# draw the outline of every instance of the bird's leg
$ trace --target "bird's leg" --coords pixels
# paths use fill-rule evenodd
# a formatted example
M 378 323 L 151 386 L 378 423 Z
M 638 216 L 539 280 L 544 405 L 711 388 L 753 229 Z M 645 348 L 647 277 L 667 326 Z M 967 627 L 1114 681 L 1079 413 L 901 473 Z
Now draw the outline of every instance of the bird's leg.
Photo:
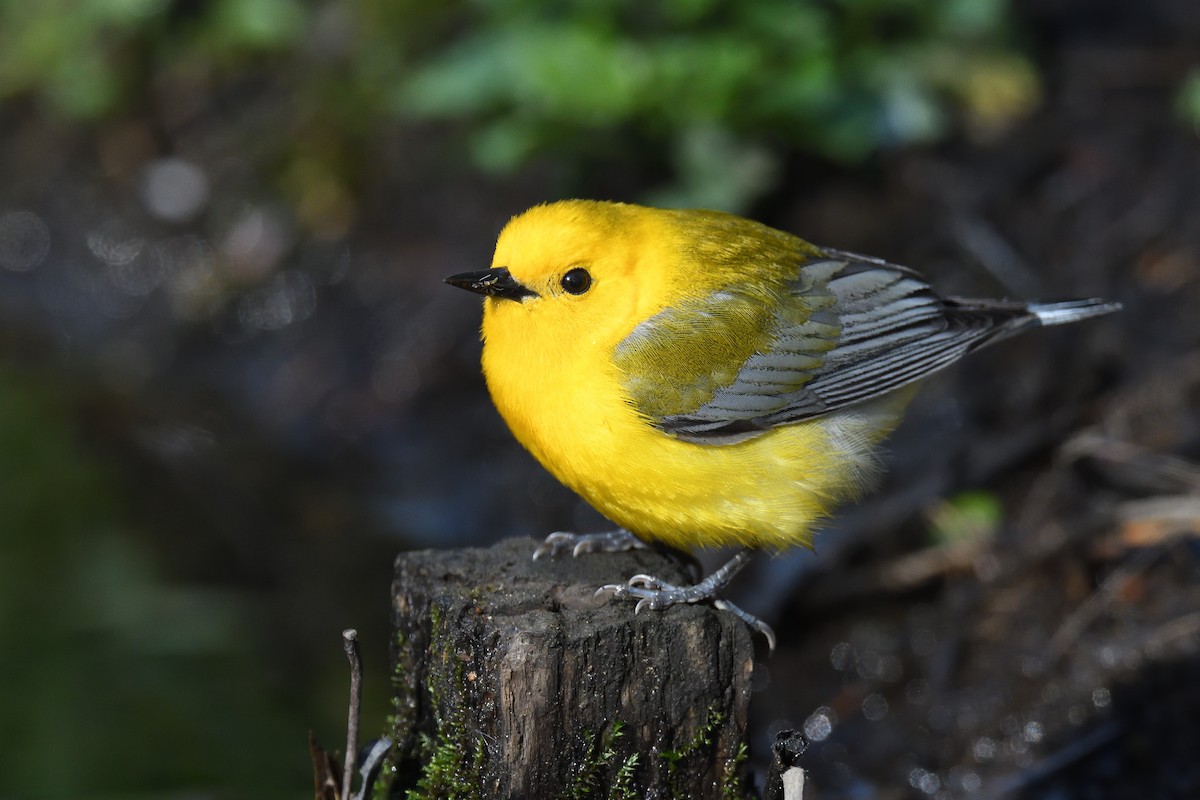
M 766 623 L 729 602 L 716 596 L 751 559 L 750 550 L 743 550 L 699 583 L 685 586 L 677 586 L 648 575 L 641 574 L 633 576 L 626 584 L 612 584 L 601 586 L 595 595 L 611 592 L 614 598 L 638 598 L 635 614 L 646 608 L 653 609 L 664 609 L 679 603 L 694 603 L 710 599 L 715 607 L 732 613 L 753 629 L 763 634 L 772 651 L 775 645 L 775 635 Z
M 647 608 L 654 609 L 664 609 L 679 603 L 693 603 L 714 598 L 750 560 L 750 551 L 743 550 L 703 580 L 693 585 L 677 586 L 645 574 L 633 575 L 626 584 L 611 584 L 600 587 L 596 593 L 612 592 L 615 598 L 638 598 L 638 602 L 635 613 Z
M 545 556 L 555 557 L 569 549 L 573 556 L 594 552 L 622 552 L 635 549 L 645 549 L 649 546 L 626 529 L 618 529 L 599 533 L 580 534 L 565 532 L 550 533 L 533 554 L 533 561 Z
M 678 586 L 644 574 L 635 575 L 625 584 L 611 584 L 600 587 L 596 592 L 597 596 L 610 591 L 617 598 L 638 598 L 635 614 L 646 608 L 662 610 L 678 603 L 693 603 L 710 599 L 716 608 L 730 612 L 766 638 L 770 649 L 774 650 L 776 640 L 773 631 L 766 623 L 730 602 L 716 596 L 750 560 L 750 551 L 744 549 L 698 584 Z M 550 533 L 533 554 L 534 561 L 546 556 L 555 557 L 569 549 L 573 556 L 594 552 L 622 552 L 635 549 L 647 549 L 648 545 L 625 528 L 611 531 L 586 534 L 559 532 Z

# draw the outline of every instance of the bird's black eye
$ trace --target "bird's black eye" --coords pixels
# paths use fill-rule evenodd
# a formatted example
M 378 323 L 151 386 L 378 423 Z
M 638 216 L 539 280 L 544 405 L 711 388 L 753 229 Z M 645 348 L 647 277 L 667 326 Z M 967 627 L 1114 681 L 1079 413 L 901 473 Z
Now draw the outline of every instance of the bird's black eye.
M 563 289 L 567 292 L 574 295 L 579 295 L 585 293 L 590 287 L 592 283 L 592 278 L 589 272 L 585 269 L 581 267 L 577 267 L 571 269 L 564 274 L 560 282 Z

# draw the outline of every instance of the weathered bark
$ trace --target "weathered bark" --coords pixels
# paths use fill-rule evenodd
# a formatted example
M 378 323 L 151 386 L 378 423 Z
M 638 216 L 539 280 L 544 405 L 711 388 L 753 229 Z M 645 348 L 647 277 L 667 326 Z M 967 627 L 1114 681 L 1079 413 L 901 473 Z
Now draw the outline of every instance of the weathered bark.
M 652 551 L 532 560 L 533 540 L 506 540 L 493 548 L 407 553 L 397 560 L 394 590 L 397 784 L 428 797 L 533 798 L 573 797 L 727 798 L 744 796 L 742 767 L 753 658 L 751 636 L 740 620 L 703 604 L 633 614 L 633 603 L 594 601 L 595 587 L 644 572 L 672 581 L 690 580 L 685 564 Z

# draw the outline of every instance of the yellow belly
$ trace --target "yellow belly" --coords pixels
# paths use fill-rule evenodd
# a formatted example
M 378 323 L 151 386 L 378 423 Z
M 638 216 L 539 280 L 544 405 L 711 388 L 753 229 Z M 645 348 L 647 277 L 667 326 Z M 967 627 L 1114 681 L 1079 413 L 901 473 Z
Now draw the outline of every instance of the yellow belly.
M 892 428 L 903 400 L 858 410 L 845 410 L 814 420 L 776 428 L 758 436 L 732 445 L 707 445 L 682 441 L 662 432 L 637 415 L 624 399 L 616 382 L 590 375 L 540 377 L 528 372 L 521 382 L 508 385 L 489 374 L 489 385 L 497 406 L 516 436 L 550 472 L 612 521 L 645 539 L 662 541 L 681 548 L 734 544 L 777 548 L 810 544 L 812 528 L 841 502 L 858 494 L 874 471 L 873 445 Z
M 731 445 L 713 446 L 679 441 L 648 426 L 627 430 L 601 470 L 577 470 L 571 462 L 559 477 L 610 519 L 644 537 L 683 547 L 732 544 L 778 547 L 810 543 L 813 525 L 859 488 L 870 460 L 869 451 L 843 452 L 839 458 L 830 457 L 836 447 L 821 422 L 809 422 L 776 429 L 756 438 Z

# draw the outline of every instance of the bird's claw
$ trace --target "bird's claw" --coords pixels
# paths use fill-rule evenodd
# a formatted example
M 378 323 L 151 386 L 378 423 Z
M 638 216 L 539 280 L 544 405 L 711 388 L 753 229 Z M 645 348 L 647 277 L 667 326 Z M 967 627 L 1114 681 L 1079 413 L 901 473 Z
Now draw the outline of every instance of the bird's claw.
M 646 608 L 657 610 L 666 609 L 675 604 L 693 602 L 680 588 L 648 575 L 640 574 L 632 577 L 624 584 L 609 584 L 599 587 L 594 594 L 595 599 L 607 594 L 610 599 L 637 599 L 635 614 Z
M 757 617 L 744 611 L 732 603 L 724 599 L 716 598 L 713 602 L 714 607 L 731 613 L 740 619 L 751 628 L 762 634 L 767 641 L 770 653 L 774 651 L 776 644 L 776 637 L 771 627 Z
M 538 560 L 544 556 L 556 557 L 561 553 L 570 550 L 574 558 L 586 553 L 605 552 L 622 552 L 634 549 L 644 549 L 648 546 L 627 530 L 619 529 L 607 532 L 582 534 L 560 531 L 549 534 L 533 553 L 533 560 Z
M 604 595 L 608 595 L 607 599 L 612 599 L 620 596 L 621 591 L 625 588 L 623 585 L 611 584 L 606 584 L 597 588 L 593 594 L 593 599 L 599 599 Z
M 772 652 L 775 647 L 775 637 L 772 629 L 759 619 L 715 595 L 745 563 L 749 557 L 741 553 L 704 581 L 692 586 L 678 586 L 644 573 L 633 575 L 626 583 L 601 585 L 593 594 L 593 599 L 636 599 L 635 616 L 645 609 L 660 610 L 682 603 L 694 603 L 708 600 L 717 608 L 731 613 L 765 637 Z M 553 557 L 570 548 L 573 556 L 594 552 L 612 552 L 646 547 L 643 543 L 625 529 L 597 534 L 551 533 L 533 553 L 534 561 L 547 554 Z
M 611 599 L 637 599 L 634 609 L 635 616 L 645 609 L 662 610 L 678 604 L 710 601 L 715 608 L 731 613 L 765 638 L 771 652 L 776 648 L 776 638 L 773 631 L 766 623 L 727 600 L 714 595 L 741 566 L 741 562 L 731 562 L 708 579 L 692 586 L 677 586 L 647 574 L 633 575 L 625 584 L 607 584 L 598 588 L 593 596 L 597 598 L 606 595 Z
M 629 579 L 627 583 L 627 588 L 640 588 L 653 591 L 673 590 L 677 588 L 672 585 L 665 583 L 659 579 L 653 576 L 645 574 L 636 574 Z
M 532 557 L 535 562 L 545 556 L 555 557 L 561 552 L 572 546 L 577 538 L 576 534 L 560 531 L 549 534 L 535 550 Z M 573 553 L 577 556 L 579 544 L 575 544 Z

